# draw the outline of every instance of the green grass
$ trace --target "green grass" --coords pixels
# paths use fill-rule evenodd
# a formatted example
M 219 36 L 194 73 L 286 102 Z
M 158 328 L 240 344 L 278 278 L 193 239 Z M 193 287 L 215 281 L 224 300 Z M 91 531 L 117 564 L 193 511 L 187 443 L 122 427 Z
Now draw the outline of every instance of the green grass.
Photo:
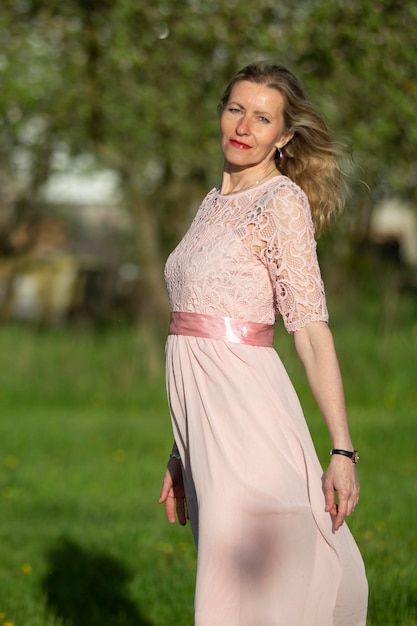
M 157 499 L 171 439 L 163 376 L 149 377 L 143 337 L 126 328 L 95 334 L 80 330 L 37 330 L 7 325 L 0 328 L 0 547 L 0 625 L 10 623 L 20 626 L 192 626 L 192 605 L 196 554 L 189 529 L 168 526 Z M 368 626 L 417 626 L 416 520 L 417 516 L 416 375 L 417 333 L 412 321 L 396 326 L 401 329 L 383 335 L 377 324 L 348 320 L 341 314 L 334 319 L 334 331 L 343 370 L 352 429 L 362 457 L 359 469 L 362 486 L 361 504 L 349 523 L 365 558 L 371 589 Z M 327 434 L 309 391 L 289 337 L 280 332 L 276 344 L 300 394 L 321 460 L 327 463 L 329 446 Z M 163 362 L 163 344 L 159 355 Z

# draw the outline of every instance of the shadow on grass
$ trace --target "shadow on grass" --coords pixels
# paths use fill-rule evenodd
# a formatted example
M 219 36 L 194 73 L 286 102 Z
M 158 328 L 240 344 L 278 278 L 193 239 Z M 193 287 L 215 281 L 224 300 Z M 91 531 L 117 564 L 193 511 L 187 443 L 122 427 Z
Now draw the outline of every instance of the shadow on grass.
M 42 589 L 45 594 L 49 608 L 67 624 L 68 620 L 74 626 L 102 626 L 106 624 L 113 626 L 152 626 L 151 622 L 144 618 L 129 596 L 126 587 L 131 575 L 125 566 L 112 557 L 102 553 L 90 552 L 68 539 L 63 539 L 47 552 L 47 573 L 42 582 Z

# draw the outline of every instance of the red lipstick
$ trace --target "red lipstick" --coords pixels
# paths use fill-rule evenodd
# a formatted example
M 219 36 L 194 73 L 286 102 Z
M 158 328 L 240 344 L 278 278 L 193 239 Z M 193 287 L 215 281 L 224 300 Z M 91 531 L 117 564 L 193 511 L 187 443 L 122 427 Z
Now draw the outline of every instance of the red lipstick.
M 252 147 L 244 143 L 234 139 L 231 139 L 230 141 L 231 145 L 239 150 L 248 150 Z

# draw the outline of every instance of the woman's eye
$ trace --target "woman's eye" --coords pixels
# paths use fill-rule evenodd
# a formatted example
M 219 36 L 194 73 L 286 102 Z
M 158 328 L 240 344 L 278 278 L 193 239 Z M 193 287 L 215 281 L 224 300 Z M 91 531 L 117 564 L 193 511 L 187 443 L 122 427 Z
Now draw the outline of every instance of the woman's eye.
M 270 123 L 270 120 L 264 116 L 260 116 L 259 119 L 261 122 L 266 123 Z
M 229 107 L 228 110 L 229 112 L 234 113 L 240 113 L 240 109 L 233 107 Z

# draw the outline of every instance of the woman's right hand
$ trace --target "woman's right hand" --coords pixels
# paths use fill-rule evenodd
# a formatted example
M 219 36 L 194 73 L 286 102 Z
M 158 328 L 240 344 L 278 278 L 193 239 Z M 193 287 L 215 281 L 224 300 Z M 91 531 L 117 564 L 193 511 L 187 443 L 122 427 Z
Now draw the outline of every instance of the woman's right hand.
M 170 523 L 175 523 L 177 515 L 178 521 L 181 525 L 186 525 L 188 516 L 187 512 L 184 486 L 180 461 L 174 458 L 170 458 L 164 477 L 160 496 L 158 503 L 165 503 L 166 516 Z

